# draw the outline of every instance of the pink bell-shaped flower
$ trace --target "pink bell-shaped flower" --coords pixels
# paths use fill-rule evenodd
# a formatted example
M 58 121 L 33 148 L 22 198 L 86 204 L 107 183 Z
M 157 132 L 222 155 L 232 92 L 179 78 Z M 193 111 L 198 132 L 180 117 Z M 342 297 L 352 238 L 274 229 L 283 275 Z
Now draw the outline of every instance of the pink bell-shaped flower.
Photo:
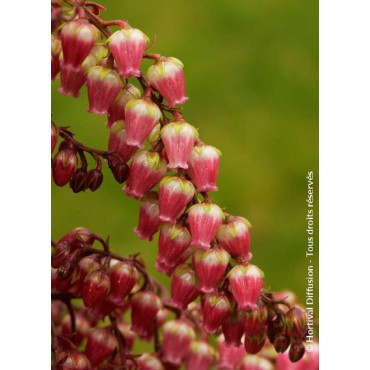
M 200 143 L 193 148 L 189 158 L 188 163 L 189 167 L 188 172 L 198 191 L 201 192 L 218 191 L 216 184 L 219 168 L 219 157 L 221 156 L 221 152 L 216 148 L 212 146 Z
M 87 77 L 87 86 L 89 105 L 88 112 L 103 115 L 107 114 L 110 107 L 114 102 L 122 89 L 122 83 L 117 72 L 112 69 L 102 66 L 97 66 L 90 68 Z
M 203 321 L 202 326 L 203 330 L 210 334 L 217 332 L 218 328 L 222 325 L 223 321 L 228 317 L 231 312 L 231 305 L 229 299 L 222 293 L 212 293 L 202 296 L 202 307 Z
M 237 365 L 241 362 L 242 359 L 245 354 L 245 349 L 241 346 L 227 345 L 222 334 L 218 338 L 217 342 L 218 342 L 219 361 L 217 369 L 224 370 L 232 370 L 237 369 Z
M 110 280 L 107 274 L 104 270 L 97 270 L 90 273 L 85 279 L 83 289 L 83 301 L 86 307 L 91 307 L 96 305 L 100 302 L 107 296 L 110 290 Z
M 126 182 L 124 189 L 126 195 L 133 197 L 136 199 L 140 199 L 162 179 L 167 170 L 166 161 L 162 159 L 157 152 L 140 151 L 134 155 L 130 167 L 130 174 Z
M 122 119 L 114 122 L 110 128 L 110 133 L 108 145 L 108 150 L 117 152 L 122 158 L 124 162 L 128 162 L 132 155 L 138 150 L 138 146 L 131 146 L 126 143 L 126 134 L 125 123 Z
M 132 264 L 121 262 L 119 262 L 113 266 L 109 270 L 109 276 L 111 284 L 111 288 L 109 294 L 109 300 L 118 305 L 122 305 L 123 301 L 138 281 L 139 275 L 137 270 Z
M 246 313 L 244 326 L 246 335 L 251 336 L 253 336 L 261 332 L 264 328 L 267 322 L 268 316 L 268 312 L 267 308 L 263 303 L 261 300 L 259 300 L 256 309 L 252 311 Z
M 184 169 L 188 169 L 188 165 L 187 162 L 188 160 L 194 145 L 198 137 L 198 132 L 193 126 L 182 120 L 180 120 L 168 124 L 163 127 L 160 134 L 162 139 L 169 162 L 168 167 L 171 169 L 181 168 Z
M 247 265 L 238 265 L 233 268 L 228 274 L 229 278 L 230 288 L 233 295 L 238 305 L 239 309 L 248 311 L 257 309 L 257 303 L 262 289 L 264 285 L 263 280 L 264 274 L 258 267 L 254 265 L 249 264 Z
M 73 67 L 80 67 L 92 49 L 95 43 L 101 35 L 98 29 L 86 20 L 80 19 L 74 21 L 68 22 L 62 27 L 61 34 L 61 42 L 63 54 L 63 59 L 66 65 L 69 65 Z
M 188 99 L 185 95 L 185 85 L 184 80 L 183 65 L 181 61 L 172 57 L 160 57 L 155 64 L 150 67 L 147 72 L 147 77 L 149 81 L 168 102 L 169 107 L 174 107 L 178 104 L 184 104 Z
M 132 324 L 131 329 L 141 336 L 145 337 L 147 333 L 151 331 L 154 324 L 154 320 L 158 312 L 162 307 L 162 302 L 159 297 L 150 291 L 141 291 L 132 296 L 131 321 Z
M 154 127 L 158 122 L 162 115 L 160 110 L 156 104 L 151 101 L 149 97 L 145 97 L 140 99 L 133 99 L 128 102 L 125 107 L 125 116 L 127 136 L 127 144 L 140 147 L 140 148 L 144 147 L 144 142 Z
M 187 250 L 190 245 L 191 239 L 190 233 L 186 227 L 179 224 L 174 224 L 166 223 L 161 226 L 159 238 L 158 243 L 158 250 L 157 263 L 164 264 L 170 267 L 173 267 L 180 256 Z
M 137 227 L 135 227 L 133 231 L 138 235 L 140 239 L 147 240 L 151 241 L 154 235 L 158 230 L 160 224 L 158 203 L 157 196 L 157 192 L 149 192 L 141 202 L 140 206 L 139 217 L 139 222 Z
M 136 362 L 138 366 L 138 370 L 165 370 L 165 368 L 161 362 L 155 355 L 148 353 L 144 353 L 136 359 Z
M 52 172 L 54 181 L 57 186 L 63 186 L 67 184 L 70 180 L 77 167 L 78 161 L 75 151 L 68 148 L 66 148 L 59 151 L 56 155 L 53 160 L 52 167 Z
M 233 256 L 235 256 L 239 258 L 241 262 L 245 262 L 251 260 L 252 254 L 249 252 L 250 248 L 250 234 L 249 230 L 252 226 L 246 218 L 230 216 L 226 218 L 226 222 L 219 227 L 217 234 L 217 239 L 221 246 L 226 250 Z
M 195 246 L 199 247 L 203 249 L 210 249 L 210 244 L 214 239 L 218 229 L 222 222 L 224 215 L 220 207 L 214 204 L 210 203 L 200 203 L 192 206 L 188 211 L 188 220 L 190 227 L 192 238 L 191 246 Z
M 195 271 L 199 284 L 199 289 L 204 293 L 210 293 L 216 291 L 217 287 L 224 277 L 229 261 L 230 256 L 225 250 L 219 247 L 215 247 L 208 250 L 202 250 L 198 249 L 194 254 L 194 261 Z
M 123 88 L 121 92 L 118 96 L 114 103 L 109 107 L 108 112 L 108 119 L 106 125 L 109 129 L 113 123 L 119 120 L 125 120 L 125 112 L 124 108 L 129 101 L 133 99 L 137 99 L 141 97 L 141 91 L 136 87 L 130 83 L 127 83 Z
M 163 339 L 162 343 L 163 359 L 164 362 L 168 362 L 175 365 L 180 365 L 185 357 L 190 347 L 191 343 L 195 338 L 195 333 L 193 329 L 186 321 L 182 320 L 172 320 L 167 322 L 163 327 Z
M 189 303 L 193 302 L 199 295 L 199 291 L 196 282 L 195 273 L 191 266 L 187 264 L 184 264 L 177 267 L 172 277 L 171 288 L 171 300 L 174 306 L 180 309 L 186 309 Z
M 245 312 L 236 310 L 236 311 L 230 314 L 225 320 L 222 325 L 222 329 L 224 336 L 226 344 L 234 346 L 240 346 L 242 337 L 244 333 L 244 328 Z
M 193 197 L 195 193 L 195 188 L 191 182 L 183 178 L 176 176 L 167 176 L 162 179 L 159 185 L 159 192 L 158 190 L 159 200 L 160 220 L 163 222 L 167 222 L 176 223 L 177 218 L 184 210 Z
M 243 357 L 243 358 L 238 368 L 238 370 L 272 370 L 275 368 L 274 367 L 270 361 L 261 356 L 248 354 Z
M 194 252 L 193 248 L 187 248 L 182 254 L 176 255 L 174 259 L 171 263 L 167 263 L 167 261 L 166 260 L 160 261 L 157 259 L 156 266 L 157 270 L 167 275 L 168 276 L 172 276 L 176 268 L 180 265 L 184 263 L 191 257 Z
M 186 359 L 185 368 L 187 370 L 194 370 L 192 369 L 201 370 L 207 370 L 211 368 L 214 362 L 215 358 L 215 351 L 211 345 L 203 341 L 193 341 L 190 346 Z
M 257 354 L 263 347 L 265 343 L 266 337 L 266 331 L 265 329 L 260 332 L 252 336 L 245 335 L 244 342 L 244 346 L 247 353 L 252 354 Z
M 143 32 L 138 29 L 127 27 L 113 33 L 108 40 L 108 45 L 114 57 L 116 63 L 120 71 L 120 75 L 126 78 L 139 77 L 141 73 L 139 68 L 142 60 L 143 55 L 146 45 L 149 40 L 147 36 Z

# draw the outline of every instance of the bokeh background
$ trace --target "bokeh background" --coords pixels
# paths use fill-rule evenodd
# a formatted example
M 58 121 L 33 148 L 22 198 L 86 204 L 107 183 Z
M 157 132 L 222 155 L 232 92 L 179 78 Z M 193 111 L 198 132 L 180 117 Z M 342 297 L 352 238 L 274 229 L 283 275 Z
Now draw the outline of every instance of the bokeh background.
M 266 285 L 273 290 L 293 289 L 302 300 L 305 296 L 307 262 L 305 254 L 307 240 L 306 229 L 306 205 L 307 183 L 305 177 L 308 170 L 315 170 L 315 227 L 315 264 L 318 269 L 318 1 L 276 0 L 134 0 L 99 1 L 109 9 L 101 15 L 106 19 L 124 19 L 144 31 L 151 39 L 155 34 L 157 39 L 150 51 L 176 57 L 184 62 L 187 94 L 190 98 L 183 111 L 185 120 L 198 128 L 202 140 L 219 148 L 223 152 L 218 183 L 219 192 L 212 194 L 214 201 L 232 214 L 247 217 L 253 225 L 251 250 L 254 256 L 253 261 L 265 271 Z M 105 166 L 103 186 L 95 193 L 87 192 L 75 195 L 68 187 L 58 188 L 52 183 L 52 238 L 57 239 L 75 226 L 84 226 L 104 236 L 111 235 L 111 248 L 125 255 L 140 251 L 147 263 L 149 270 L 168 286 L 170 279 L 156 272 L 154 266 L 157 249 L 156 239 L 152 243 L 139 240 L 132 231 L 137 222 L 139 202 L 126 197 Z M 86 92 L 84 88 L 79 100 L 57 94 L 58 81 L 52 84 L 52 111 L 56 124 L 71 125 L 77 139 L 92 147 L 107 148 L 108 132 L 104 124 L 105 117 L 88 114 Z M 318 278 L 316 274 L 316 303 L 318 303 Z

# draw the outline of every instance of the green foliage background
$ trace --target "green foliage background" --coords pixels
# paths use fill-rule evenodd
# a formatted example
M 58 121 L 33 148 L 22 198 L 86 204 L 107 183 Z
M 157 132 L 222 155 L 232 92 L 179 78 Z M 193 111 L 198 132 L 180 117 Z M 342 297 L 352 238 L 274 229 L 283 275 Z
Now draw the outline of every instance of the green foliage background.
M 109 9 L 101 15 L 106 19 L 127 19 L 133 27 L 141 28 L 151 39 L 155 34 L 158 38 L 150 51 L 177 57 L 184 62 L 188 101 L 183 111 L 185 119 L 197 128 L 203 140 L 219 148 L 223 153 L 218 184 L 219 192 L 212 195 L 213 199 L 230 213 L 247 217 L 253 225 L 251 250 L 254 256 L 253 261 L 265 271 L 266 285 L 273 290 L 293 289 L 302 300 L 305 296 L 307 262 L 305 255 L 307 241 L 306 220 L 307 171 L 315 170 L 315 223 L 318 227 L 318 1 L 282 0 L 138 0 L 100 1 Z M 104 236 L 111 235 L 111 248 L 125 255 L 140 251 L 147 262 L 149 270 L 168 285 L 170 279 L 155 272 L 154 263 L 157 250 L 156 241 L 150 243 L 139 240 L 132 231 L 137 222 L 139 202 L 125 196 L 105 167 L 103 187 L 95 193 L 73 194 L 69 187 L 59 188 L 52 184 L 52 237 L 57 239 L 75 226 L 84 226 Z M 52 84 L 52 112 L 58 125 L 71 125 L 77 139 L 92 147 L 106 148 L 109 132 L 104 125 L 105 117 L 88 114 L 85 88 L 79 100 L 56 93 L 59 82 Z M 315 267 L 318 274 L 318 233 L 315 229 Z M 319 296 L 316 283 L 316 301 Z

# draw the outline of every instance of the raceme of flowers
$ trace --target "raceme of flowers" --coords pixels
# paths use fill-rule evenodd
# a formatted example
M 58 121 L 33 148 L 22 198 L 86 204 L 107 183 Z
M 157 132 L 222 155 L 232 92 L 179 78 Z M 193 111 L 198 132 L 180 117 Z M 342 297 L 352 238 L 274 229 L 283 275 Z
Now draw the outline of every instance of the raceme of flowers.
M 181 107 L 186 101 L 183 64 L 177 58 L 145 53 L 151 41 L 143 32 L 122 21 L 104 21 L 98 16 L 103 7 L 95 3 L 72 2 L 70 7 L 52 0 L 51 79 L 60 79 L 59 93 L 77 98 L 82 88 L 86 85 L 90 112 L 107 117 L 106 125 L 109 132 L 108 150 L 104 151 L 92 149 L 76 141 L 68 128 L 51 124 L 51 150 L 53 154 L 59 137 L 63 139 L 52 161 L 53 180 L 58 187 L 69 184 L 74 192 L 99 189 L 103 180 L 102 163 L 107 162 L 116 180 L 121 183 L 125 194 L 140 201 L 139 219 L 134 231 L 140 239 L 151 240 L 158 233 L 157 269 L 172 278 L 170 293 L 146 271 L 145 265 L 137 255 L 124 258 L 111 252 L 107 241 L 83 227 L 74 229 L 52 246 L 52 303 L 54 367 L 60 369 L 103 369 L 126 368 L 151 369 L 178 369 L 183 363 L 187 369 L 208 369 L 217 364 L 218 369 L 304 369 L 318 369 L 318 349 L 305 355 L 306 314 L 291 293 L 273 294 L 264 290 L 263 273 L 260 268 L 250 262 L 250 223 L 245 218 L 228 214 L 211 201 L 210 193 L 216 191 L 221 151 L 201 141 L 197 129 L 182 117 Z M 134 355 L 133 346 L 136 338 L 154 341 L 154 352 Z M 143 57 L 154 61 L 144 74 L 140 69 Z M 95 169 L 87 169 L 86 153 L 92 155 L 96 162 Z M 209 341 L 212 334 L 218 335 L 218 354 Z M 83 307 L 76 307 L 71 301 L 82 297 Z M 111 325 L 99 326 L 107 316 Z M 93 248 L 98 241 L 104 249 Z M 83 353 L 80 345 L 87 340 Z M 142 90 L 133 84 L 137 81 Z

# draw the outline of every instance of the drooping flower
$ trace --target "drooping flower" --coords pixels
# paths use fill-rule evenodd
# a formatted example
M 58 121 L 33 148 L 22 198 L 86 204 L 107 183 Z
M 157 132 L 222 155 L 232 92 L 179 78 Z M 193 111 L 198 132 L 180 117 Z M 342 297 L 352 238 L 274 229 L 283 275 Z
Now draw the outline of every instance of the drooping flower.
M 185 95 L 185 85 L 184 80 L 183 65 L 181 61 L 172 57 L 160 57 L 155 64 L 150 67 L 147 72 L 147 77 L 149 81 L 168 102 L 169 107 L 174 107 L 178 104 L 184 104 L 188 99 Z
M 202 326 L 203 330 L 210 334 L 215 333 L 222 324 L 223 322 L 231 312 L 231 305 L 229 299 L 222 293 L 211 293 L 209 294 L 205 294 L 202 298 L 202 309 L 203 319 Z
M 52 171 L 55 184 L 61 187 L 65 185 L 71 180 L 72 176 L 75 171 L 77 167 L 78 161 L 75 151 L 66 147 L 58 152 L 53 160 Z
M 234 297 L 238 305 L 239 309 L 248 311 L 257 309 L 257 304 L 263 284 L 263 272 L 256 266 L 248 264 L 249 265 L 237 265 L 230 271 L 229 276 L 229 281 L 231 290 Z
M 216 184 L 219 168 L 219 159 L 221 152 L 216 148 L 212 146 L 199 143 L 192 150 L 188 162 L 188 172 L 198 191 L 201 192 L 218 191 Z
M 218 229 L 222 222 L 224 215 L 221 209 L 217 205 L 209 203 L 199 203 L 191 207 L 188 211 L 188 220 L 190 227 L 192 238 L 191 246 L 197 246 L 204 249 L 210 249 L 210 244 L 215 237 Z
M 133 146 L 144 147 L 144 142 L 154 127 L 158 122 L 162 115 L 160 110 L 156 104 L 152 102 L 150 98 L 146 97 L 138 99 L 131 99 L 125 106 L 125 117 L 127 137 L 126 143 Z
M 189 181 L 185 179 L 178 176 L 167 176 L 162 179 L 159 185 L 159 189 L 158 193 L 159 197 L 159 205 L 160 215 L 159 217 L 162 222 L 167 222 L 176 223 L 177 218 L 184 210 L 187 205 L 193 197 L 195 193 L 194 185 Z
M 208 250 L 202 250 L 198 249 L 194 254 L 194 261 L 195 271 L 199 284 L 199 289 L 204 293 L 210 293 L 216 291 L 217 287 L 224 277 L 229 261 L 230 256 L 225 250 L 219 247 L 215 247 Z
M 95 66 L 90 68 L 87 77 L 87 82 L 86 82 L 88 94 L 89 105 L 88 112 L 103 115 L 107 114 L 110 107 L 114 102 L 121 91 L 122 87 L 122 83 L 116 71 L 107 67 L 101 66 Z
M 83 291 L 83 301 L 86 307 L 91 307 L 97 304 L 101 301 L 108 295 L 110 288 L 110 280 L 108 274 L 103 270 L 95 270 L 89 274 L 86 278 L 84 282 Z
M 114 122 L 110 128 L 110 133 L 108 145 L 108 150 L 117 152 L 122 158 L 124 162 L 128 162 L 132 155 L 138 150 L 138 146 L 131 146 L 126 143 L 126 133 L 125 124 L 123 120 L 119 120 Z
M 292 307 L 288 312 L 285 317 L 285 321 L 287 329 L 287 334 L 292 337 L 295 338 L 302 339 L 306 333 L 307 327 L 306 328 L 307 317 L 305 312 L 297 307 Z
M 197 370 L 206 370 L 210 369 L 215 359 L 215 351 L 211 345 L 206 342 L 202 341 L 193 341 L 190 347 L 186 358 L 185 369 L 190 370 L 196 369 Z
M 274 368 L 271 362 L 261 356 L 248 354 L 244 356 L 240 365 L 237 370 L 273 370 Z
M 136 87 L 130 83 L 127 83 L 123 88 L 117 98 L 109 108 L 108 111 L 108 119 L 106 123 L 106 127 L 110 128 L 114 122 L 121 120 L 125 120 L 125 112 L 124 108 L 129 101 L 133 99 L 137 99 L 141 97 L 141 91 Z
M 184 169 L 188 169 L 188 165 L 187 162 L 196 141 L 198 137 L 198 133 L 196 129 L 191 125 L 183 120 L 179 120 L 168 124 L 163 127 L 160 134 L 162 139 L 169 162 L 168 167 L 171 169 L 181 168 Z
M 226 250 L 233 256 L 238 257 L 241 261 L 245 262 L 251 260 L 252 254 L 249 252 L 250 248 L 250 234 L 249 230 L 251 226 L 248 220 L 242 217 L 229 216 L 224 224 L 221 225 L 217 233 L 217 239 L 221 246 Z
M 137 366 L 138 364 L 138 369 L 143 370 L 165 370 L 164 366 L 163 365 L 159 359 L 154 355 L 149 353 L 145 353 L 136 359 Z
M 236 310 L 236 311 L 230 314 L 224 321 L 222 325 L 222 329 L 224 336 L 226 344 L 234 346 L 240 346 L 242 337 L 244 333 L 244 328 L 245 312 Z
M 61 370 L 90 370 L 91 366 L 90 362 L 86 356 L 76 350 L 72 350 L 70 351 L 63 351 L 59 353 L 59 357 L 61 361 L 60 365 L 57 366 Z
M 218 341 L 219 362 L 217 368 L 221 370 L 232 370 L 236 369 L 238 364 L 240 363 L 242 359 L 245 354 L 245 349 L 241 346 L 227 345 L 224 339 L 224 335 L 221 334 L 218 338 L 217 343 Z
M 178 320 L 172 320 L 167 322 L 163 327 L 163 339 L 162 343 L 163 359 L 166 362 L 176 365 L 180 365 L 185 357 L 190 347 L 191 342 L 195 339 L 195 333 L 193 329 L 186 321 L 180 319 Z
M 305 351 L 304 356 L 297 362 L 292 363 L 289 358 L 289 353 L 287 352 L 278 355 L 276 359 L 276 364 L 277 370 L 319 370 L 319 345 L 316 341 L 312 345 L 312 351 Z
M 133 197 L 136 199 L 140 199 L 160 181 L 167 171 L 166 161 L 162 159 L 157 152 L 140 151 L 134 155 L 130 167 L 130 174 L 126 182 L 124 189 L 126 195 Z
M 256 309 L 251 311 L 247 312 L 245 316 L 245 322 L 244 326 L 246 334 L 247 335 L 252 336 L 262 331 L 265 326 L 267 322 L 268 316 L 268 312 L 267 308 L 263 303 L 261 300 L 259 300 Z
M 61 42 L 63 54 L 63 59 L 65 64 L 75 67 L 80 67 L 83 62 L 91 51 L 93 46 L 100 36 L 100 33 L 96 27 L 86 20 L 79 19 L 74 21 L 68 22 L 62 27 L 61 34 Z
M 193 302 L 197 298 L 199 294 L 199 290 L 197 286 L 195 277 L 195 273 L 193 269 L 189 264 L 183 264 L 177 267 L 172 277 L 171 288 L 171 300 L 174 306 L 181 309 L 186 309 L 189 303 Z
M 262 330 L 261 332 L 252 336 L 245 335 L 244 344 L 245 349 L 247 353 L 251 354 L 255 354 L 259 352 L 261 350 L 265 343 L 266 337 L 266 330 Z
M 147 36 L 143 32 L 138 29 L 127 27 L 117 31 L 112 34 L 107 41 L 110 49 L 113 55 L 117 65 L 120 71 L 120 75 L 126 78 L 139 77 L 141 73 L 139 68 L 142 60 L 143 55 L 146 45 L 149 40 Z
M 140 206 L 138 226 L 134 228 L 134 232 L 142 239 L 151 241 L 154 234 L 158 231 L 160 223 L 159 216 L 159 212 L 157 194 L 156 192 L 149 192 L 141 202 Z

